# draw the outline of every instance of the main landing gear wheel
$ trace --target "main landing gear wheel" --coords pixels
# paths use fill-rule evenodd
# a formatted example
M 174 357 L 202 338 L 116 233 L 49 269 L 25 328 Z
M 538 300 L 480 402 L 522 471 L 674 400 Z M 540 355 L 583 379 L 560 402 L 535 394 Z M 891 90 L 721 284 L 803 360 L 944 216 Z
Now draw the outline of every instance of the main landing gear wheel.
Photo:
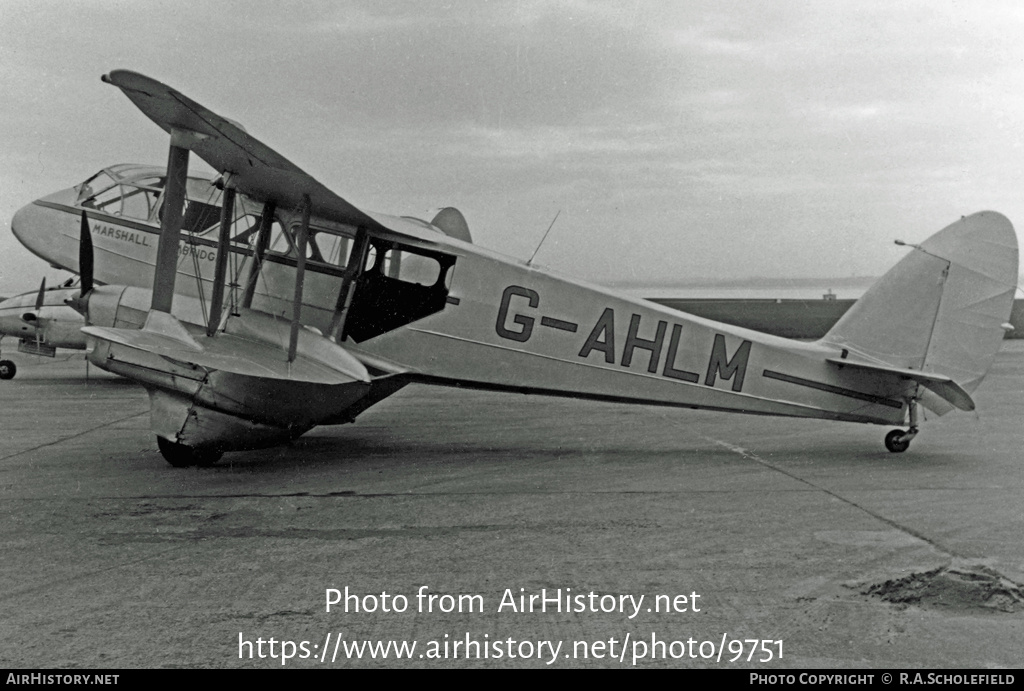
M 194 466 L 207 467 L 214 465 L 223 455 L 221 451 L 213 449 L 201 449 L 170 441 L 162 437 L 157 437 L 157 443 L 161 454 L 170 465 L 181 468 Z
M 887 434 L 884 441 L 886 447 L 890 452 L 899 453 L 906 451 L 909 447 L 913 435 L 900 429 L 894 429 Z
M 9 360 L 0 360 L 0 380 L 7 380 L 11 379 L 15 376 L 17 369 L 15 363 Z

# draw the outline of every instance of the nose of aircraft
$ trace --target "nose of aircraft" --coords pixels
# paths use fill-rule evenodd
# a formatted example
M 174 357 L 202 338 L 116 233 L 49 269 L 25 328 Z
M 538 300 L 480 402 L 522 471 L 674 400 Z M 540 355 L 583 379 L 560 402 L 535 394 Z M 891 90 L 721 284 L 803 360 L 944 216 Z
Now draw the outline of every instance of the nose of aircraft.
M 48 247 L 53 247 L 55 238 L 49 228 L 50 224 L 46 222 L 50 210 L 37 206 L 33 203 L 23 207 L 16 212 L 11 221 L 11 230 L 15 237 L 24 247 L 37 256 L 50 262 Z
M 20 243 L 31 252 L 52 265 L 73 270 L 77 267 L 78 222 L 77 211 L 73 206 L 74 201 L 73 190 L 64 190 L 24 206 L 15 213 L 11 221 L 11 231 Z
M 12 232 L 18 241 L 31 250 L 30 243 L 30 231 L 29 231 L 31 211 L 31 204 L 18 210 L 14 215 L 11 222 L 11 228 Z

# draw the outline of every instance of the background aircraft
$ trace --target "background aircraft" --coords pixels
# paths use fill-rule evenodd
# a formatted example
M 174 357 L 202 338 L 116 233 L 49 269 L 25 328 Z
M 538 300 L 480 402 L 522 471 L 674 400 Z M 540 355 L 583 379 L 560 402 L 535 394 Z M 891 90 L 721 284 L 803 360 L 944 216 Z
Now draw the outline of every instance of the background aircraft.
M 52 194 L 18 211 L 11 226 L 20 241 L 48 262 L 82 273 L 77 307 L 87 313 L 91 363 L 141 382 L 151 397 L 152 423 L 162 455 L 174 465 L 210 464 L 225 451 L 281 443 L 317 425 L 350 422 L 363 411 L 412 382 L 643 404 L 896 425 L 884 441 L 891 452 L 904 451 L 917 432 L 920 404 L 938 414 L 975 408 L 970 394 L 983 379 L 1000 345 L 1017 280 L 1017 244 L 1012 225 L 998 213 L 982 212 L 963 218 L 919 245 L 867 292 L 821 340 L 796 342 L 706 320 L 566 278 L 472 245 L 462 214 L 448 209 L 430 222 L 361 211 L 239 127 L 159 82 L 126 70 L 105 76 L 170 136 L 169 167 L 144 183 L 121 176 Z M 219 180 L 196 187 L 186 174 L 192 152 L 221 172 Z M 220 223 L 194 223 L 195 218 L 210 219 L 216 207 Z
M 67 305 L 66 301 L 74 298 L 80 291 L 72 278 L 59 287 L 46 288 L 44 279 L 38 291 L 19 295 L 0 301 L 0 339 L 11 337 L 18 339 L 18 352 L 50 357 L 54 357 L 58 347 L 85 350 L 86 338 L 81 329 L 85 324 L 82 315 Z M 12 379 L 17 370 L 15 363 L 8 359 L 0 359 L 0 379 Z

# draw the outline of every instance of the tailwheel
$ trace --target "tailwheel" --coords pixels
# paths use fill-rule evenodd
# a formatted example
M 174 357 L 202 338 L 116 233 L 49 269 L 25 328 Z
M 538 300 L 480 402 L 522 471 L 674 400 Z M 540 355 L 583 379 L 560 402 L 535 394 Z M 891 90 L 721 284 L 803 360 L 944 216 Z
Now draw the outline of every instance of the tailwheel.
M 884 442 L 886 447 L 890 452 L 897 453 L 901 453 L 905 451 L 909 448 L 910 443 L 919 432 L 918 423 L 918 402 L 916 398 L 908 398 L 907 403 L 909 418 L 909 429 L 905 431 L 898 429 L 890 431 L 885 437 Z
M 17 369 L 15 363 L 10 360 L 0 360 L 0 380 L 7 380 L 11 379 L 15 376 Z
M 910 442 L 916 434 L 915 428 L 905 432 L 899 429 L 894 429 L 887 434 L 884 441 L 886 448 L 891 452 L 896 453 L 900 453 L 905 451 L 909 448 Z
M 161 454 L 169 464 L 175 467 L 189 467 L 193 466 L 206 467 L 214 465 L 224 453 L 215 449 L 201 449 L 170 441 L 158 435 L 157 442 Z

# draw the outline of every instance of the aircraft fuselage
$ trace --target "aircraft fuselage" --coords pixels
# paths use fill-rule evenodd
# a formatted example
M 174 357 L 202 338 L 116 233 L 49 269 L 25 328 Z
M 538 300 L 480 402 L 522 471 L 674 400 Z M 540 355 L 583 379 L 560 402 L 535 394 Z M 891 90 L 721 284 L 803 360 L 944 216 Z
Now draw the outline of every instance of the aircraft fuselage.
M 402 374 L 408 381 L 600 400 L 890 424 L 903 422 L 913 383 L 834 367 L 825 358 L 841 356 L 837 347 L 783 339 L 703 319 L 573 280 L 442 234 L 425 224 L 416 238 L 370 234 L 373 250 L 352 298 L 353 314 L 344 347 L 364 361 L 379 364 L 381 372 Z M 92 229 L 96 282 L 150 288 L 160 231 L 157 216 L 132 219 L 81 204 L 81 191 L 72 188 L 46 197 L 20 210 L 12 223 L 15 234 L 28 248 L 51 264 L 77 272 L 80 217 L 84 209 Z M 300 323 L 328 333 L 357 229 L 315 219 L 309 224 L 315 241 L 307 257 Z M 267 255 L 257 283 L 252 308 L 288 320 L 291 316 L 297 263 L 292 236 L 299 218 L 278 212 L 280 241 Z M 191 230 L 179 241 L 176 295 L 208 302 L 217 254 L 216 236 Z M 231 244 L 230 274 L 238 292 L 253 255 L 247 237 Z M 416 272 L 416 264 L 427 264 L 425 278 Z

